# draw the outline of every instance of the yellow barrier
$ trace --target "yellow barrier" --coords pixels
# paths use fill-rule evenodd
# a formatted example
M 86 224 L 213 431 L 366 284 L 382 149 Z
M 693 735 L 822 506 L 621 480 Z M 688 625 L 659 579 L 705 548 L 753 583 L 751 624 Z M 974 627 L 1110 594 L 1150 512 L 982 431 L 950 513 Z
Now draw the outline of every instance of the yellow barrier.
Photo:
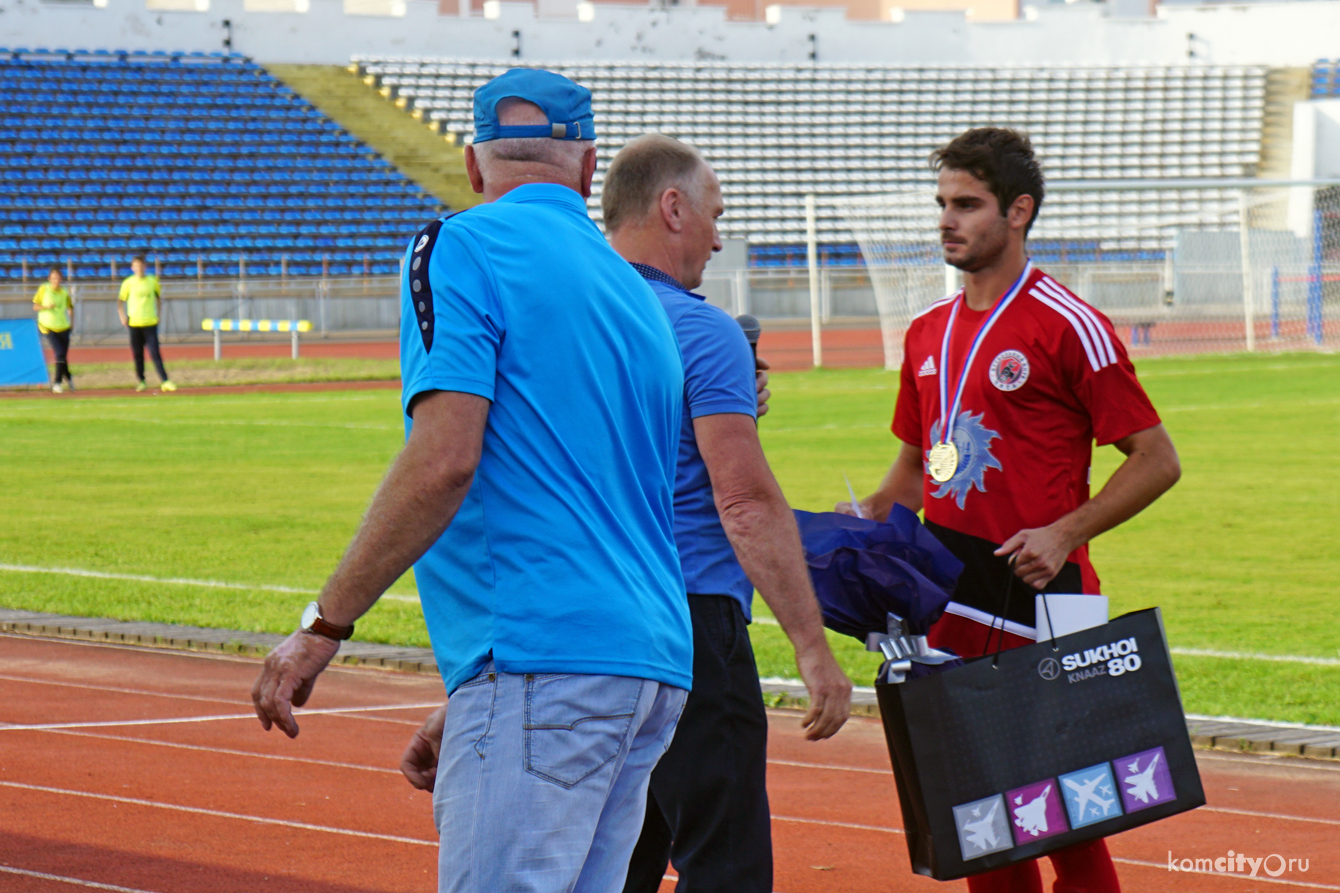
M 299 356 L 298 332 L 311 332 L 312 322 L 304 320 L 203 319 L 201 328 L 206 331 L 212 331 L 214 335 L 214 359 L 218 362 L 221 358 L 221 332 L 291 332 L 292 358 L 296 360 Z

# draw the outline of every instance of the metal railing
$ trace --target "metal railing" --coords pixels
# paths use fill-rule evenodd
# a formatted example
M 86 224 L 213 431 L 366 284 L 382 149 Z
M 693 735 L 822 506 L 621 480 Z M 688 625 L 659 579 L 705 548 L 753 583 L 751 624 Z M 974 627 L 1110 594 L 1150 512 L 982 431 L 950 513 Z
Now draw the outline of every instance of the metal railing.
M 203 319 L 281 318 L 311 320 L 316 336 L 357 333 L 394 333 L 399 327 L 399 276 L 357 276 L 344 278 L 330 278 L 162 280 L 163 300 L 159 324 L 160 336 L 166 340 L 201 339 Z M 117 308 L 119 283 L 105 280 L 84 280 L 67 283 L 75 302 L 75 343 L 92 344 L 123 336 Z M 31 300 L 39 281 L 0 284 L 0 318 L 18 318 L 32 315 Z

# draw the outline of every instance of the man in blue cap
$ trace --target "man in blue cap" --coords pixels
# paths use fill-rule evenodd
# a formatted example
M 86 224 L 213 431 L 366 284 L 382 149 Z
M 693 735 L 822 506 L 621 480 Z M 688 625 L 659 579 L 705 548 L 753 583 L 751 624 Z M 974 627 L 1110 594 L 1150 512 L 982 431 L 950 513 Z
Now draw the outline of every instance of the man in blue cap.
M 619 891 L 644 814 L 650 771 L 667 747 L 691 682 L 692 639 L 673 532 L 673 491 L 683 376 L 674 335 L 656 297 L 638 274 L 609 247 L 585 210 L 596 161 L 589 91 L 551 72 L 514 69 L 475 92 L 476 142 L 465 153 L 469 176 L 486 204 L 428 225 L 409 246 L 403 283 L 401 356 L 407 439 L 341 563 L 297 631 L 270 656 L 253 694 L 262 723 L 297 735 L 290 705 L 304 704 L 316 677 L 378 596 L 413 563 L 427 625 L 451 703 L 428 717 L 401 765 L 413 784 L 432 791 L 440 840 L 439 891 Z

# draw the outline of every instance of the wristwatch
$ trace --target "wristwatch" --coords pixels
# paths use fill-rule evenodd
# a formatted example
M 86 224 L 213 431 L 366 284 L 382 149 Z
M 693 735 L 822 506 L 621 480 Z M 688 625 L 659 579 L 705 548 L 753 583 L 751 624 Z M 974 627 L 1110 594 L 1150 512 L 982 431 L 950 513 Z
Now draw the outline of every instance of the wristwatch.
M 320 607 L 317 601 L 313 601 L 306 606 L 302 615 L 300 628 L 305 632 L 321 635 L 338 641 L 347 640 L 353 635 L 355 625 L 338 626 L 326 621 L 321 615 Z

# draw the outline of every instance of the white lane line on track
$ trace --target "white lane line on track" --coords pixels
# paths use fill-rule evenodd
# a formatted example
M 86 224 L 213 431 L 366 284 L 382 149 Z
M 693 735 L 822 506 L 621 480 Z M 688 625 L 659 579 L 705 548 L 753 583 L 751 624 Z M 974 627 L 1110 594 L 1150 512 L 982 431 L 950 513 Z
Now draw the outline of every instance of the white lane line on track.
M 874 769 L 858 767 L 844 766 L 774 759 L 767 759 L 768 764 L 781 765 L 802 768 L 873 774 L 891 776 L 892 769 Z
M 1340 827 L 1340 820 L 1298 816 L 1222 807 L 1206 806 L 1198 810 L 1212 813 L 1299 822 L 1312 823 Z
M 96 800 L 242 821 L 370 839 L 423 846 L 438 846 L 438 840 L 428 840 L 327 826 L 167 803 L 103 794 L 0 780 L 1 787 Z
M 402 775 L 398 769 L 274 754 L 269 754 L 226 748 L 187 744 L 154 739 L 102 734 L 69 730 L 54 729 L 44 730 L 53 734 L 134 744 L 267 760 L 299 763 L 305 765 L 330 767 L 396 775 Z
M 166 698 L 176 700 L 184 700 L 241 705 L 247 703 L 234 698 L 212 697 L 196 695 L 176 694 L 112 686 L 77 683 L 59 680 L 41 679 L 15 675 L 0 674 L 0 680 L 11 681 L 37 685 L 45 685 L 142 696 Z
M 808 824 L 880 832 L 900 835 L 904 834 L 903 829 L 862 824 L 802 818 L 776 815 L 771 815 L 772 820 L 786 822 Z
M 152 719 L 66 723 L 32 724 L 16 724 L 0 723 L 0 731 L 46 731 L 66 729 L 102 728 L 182 724 L 241 719 L 257 719 L 257 714 L 253 711 L 246 713 Z M 357 719 L 370 718 L 356 715 L 363 713 L 409 709 L 434 709 L 441 706 L 441 700 L 429 703 L 300 710 L 294 710 L 294 717 L 330 715 L 351 715 Z M 395 721 L 401 724 L 421 725 L 421 722 Z
M 47 567 L 0 563 L 0 572 L 61 575 L 88 578 L 189 586 L 235 590 L 272 592 L 288 594 L 319 595 L 321 590 L 269 584 L 256 584 L 186 578 L 160 577 L 145 575 L 106 572 L 75 568 Z M 420 602 L 417 596 L 388 594 L 381 595 L 382 599 L 414 603 Z
M 242 707 L 251 706 L 251 702 L 244 700 L 158 692 L 121 687 L 69 682 L 60 680 L 47 680 L 21 676 L 0 674 L 0 680 L 14 681 L 32 684 L 91 690 L 140 696 L 230 704 Z M 371 710 L 383 711 L 400 709 L 393 705 L 380 705 L 374 708 L 365 708 Z M 305 712 L 321 713 L 320 709 L 305 711 L 300 709 L 295 711 L 295 715 L 301 715 Z M 421 704 L 406 705 L 405 709 L 419 709 Z M 335 711 L 347 708 L 330 708 Z
M 6 865 L 0 865 L 0 872 L 37 879 L 68 884 L 85 888 L 110 891 L 117 893 L 154 893 L 145 890 L 63 876 L 28 870 Z
M 1312 889 L 1333 890 L 1340 890 L 1339 886 L 1258 875 L 1253 877 L 1248 874 L 1243 874 L 1224 872 L 1188 870 L 1179 868 L 1179 873 L 1193 874 L 1245 881 L 1285 885 Z M 1167 865 L 1163 863 L 1112 856 L 1114 862 L 1128 865 L 1161 869 L 1167 871 Z
M 1340 667 L 1340 658 L 1316 657 L 1301 655 L 1281 655 L 1265 653 L 1228 651 L 1221 651 L 1209 649 L 1175 647 L 1170 649 L 1173 655 L 1267 662 L 1294 663 L 1310 665 Z

